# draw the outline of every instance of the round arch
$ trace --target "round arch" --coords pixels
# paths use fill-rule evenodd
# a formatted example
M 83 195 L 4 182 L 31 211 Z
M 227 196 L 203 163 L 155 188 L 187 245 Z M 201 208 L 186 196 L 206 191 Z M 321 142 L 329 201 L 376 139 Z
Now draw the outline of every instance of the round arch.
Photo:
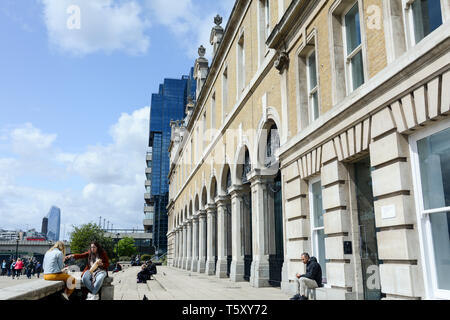
M 229 164 L 225 164 L 222 169 L 221 171 L 219 187 L 218 194 L 222 196 L 228 194 L 227 190 L 233 183 L 232 172 Z
M 241 185 L 246 182 L 245 179 L 246 174 L 248 174 L 250 168 L 250 170 L 255 167 L 252 162 L 253 158 L 250 152 L 250 149 L 247 144 L 243 144 L 238 148 L 234 159 L 235 167 L 234 165 L 233 176 L 232 174 L 233 180 L 237 185 Z M 245 169 L 245 175 L 243 174 Z
M 284 131 L 281 126 L 281 119 L 276 109 L 272 107 L 268 107 L 266 110 L 266 114 L 260 120 L 258 124 L 257 135 L 253 150 L 253 154 L 257 156 L 252 158 L 253 160 L 254 168 L 265 169 L 264 160 L 268 131 L 273 125 L 276 125 L 280 139 L 280 144 L 282 144 L 285 139 L 284 135 L 285 135 Z

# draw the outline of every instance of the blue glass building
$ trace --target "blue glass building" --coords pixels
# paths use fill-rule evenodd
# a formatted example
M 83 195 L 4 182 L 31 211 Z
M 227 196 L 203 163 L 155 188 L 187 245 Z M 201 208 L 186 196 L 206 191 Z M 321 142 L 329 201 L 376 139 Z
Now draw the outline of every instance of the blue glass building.
M 54 241 L 59 241 L 60 235 L 60 229 L 61 213 L 60 209 L 54 206 L 52 206 L 47 216 L 47 240 Z
M 171 139 L 171 132 L 170 121 L 181 120 L 185 117 L 185 109 L 189 96 L 195 99 L 196 84 L 193 75 L 193 69 L 192 67 L 189 76 L 184 76 L 180 79 L 165 79 L 163 84 L 159 85 L 159 92 L 152 95 L 150 122 L 150 134 L 149 145 L 152 149 L 153 154 L 151 180 L 151 203 L 155 206 L 153 237 L 153 242 L 158 255 L 167 252 L 167 242 L 168 220 L 167 211 L 169 187 L 168 178 L 170 164 L 168 151 Z

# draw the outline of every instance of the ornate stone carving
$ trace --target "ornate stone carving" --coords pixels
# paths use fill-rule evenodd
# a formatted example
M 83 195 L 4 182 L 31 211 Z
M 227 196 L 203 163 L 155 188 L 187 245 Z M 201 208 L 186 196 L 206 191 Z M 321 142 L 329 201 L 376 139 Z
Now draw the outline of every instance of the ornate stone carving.
M 217 15 L 214 19 L 214 23 L 218 26 L 220 26 L 222 24 L 223 20 L 223 18 L 219 15 Z
M 289 64 L 289 58 L 288 54 L 284 51 L 278 51 L 277 58 L 274 63 L 275 68 L 281 73 L 283 73 L 284 70 L 288 68 Z
M 205 56 L 206 52 L 206 49 L 202 46 L 204 45 L 201 45 L 198 50 L 199 57 L 203 57 L 202 58 Z

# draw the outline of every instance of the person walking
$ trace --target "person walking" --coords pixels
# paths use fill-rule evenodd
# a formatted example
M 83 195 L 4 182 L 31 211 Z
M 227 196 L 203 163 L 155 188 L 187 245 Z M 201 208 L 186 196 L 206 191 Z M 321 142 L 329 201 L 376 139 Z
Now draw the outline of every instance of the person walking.
M 28 279 L 32 279 L 31 278 L 32 271 L 34 267 L 33 262 L 30 257 L 30 259 L 28 261 L 26 268 L 26 274 Z
M 18 280 L 23 270 L 24 266 L 24 261 L 23 263 L 22 259 L 18 258 L 14 268 L 16 273 L 16 277 Z
M 5 276 L 6 274 L 6 270 L 7 264 L 5 260 L 2 261 L 1 270 L 2 268 L 1 276 Z
M 82 275 L 82 280 L 85 286 L 90 292 L 88 295 L 86 300 L 99 300 L 99 293 L 102 286 L 104 280 L 108 275 L 107 271 L 109 267 L 109 259 L 105 251 L 98 242 L 92 242 L 88 251 L 82 254 L 73 254 L 68 256 L 69 260 L 72 258 L 76 260 L 88 258 L 88 262 L 84 271 Z
M 14 279 L 14 264 L 15 262 L 13 258 L 9 263 L 8 270 L 8 276 L 12 276 L 12 279 Z
M 40 276 L 42 266 L 40 262 L 38 261 L 37 260 L 36 266 L 34 270 L 37 275 L 37 278 L 41 277 Z
M 72 294 L 75 289 L 76 280 L 72 275 L 67 274 L 67 270 L 64 266 L 64 262 L 68 257 L 64 257 L 65 253 L 65 247 L 63 242 L 57 241 L 53 247 L 48 250 L 45 254 L 43 263 L 44 275 L 44 280 L 51 281 L 63 281 L 66 286 L 65 291 L 61 295 L 65 300 L 69 300 L 70 295 Z

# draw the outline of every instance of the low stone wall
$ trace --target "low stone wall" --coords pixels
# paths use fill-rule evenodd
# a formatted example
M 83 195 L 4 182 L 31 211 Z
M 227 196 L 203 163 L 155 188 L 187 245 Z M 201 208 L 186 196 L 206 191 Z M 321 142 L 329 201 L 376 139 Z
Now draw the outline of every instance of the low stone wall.
M 65 289 L 65 283 L 61 281 L 47 281 L 42 279 L 6 288 L 0 290 L 0 300 L 40 300 L 62 291 Z M 114 296 L 114 292 L 113 277 L 108 277 L 104 280 L 100 294 L 100 300 L 113 300 Z M 81 272 L 71 273 L 75 278 L 77 282 L 76 287 L 76 291 L 85 287 L 81 280 Z

